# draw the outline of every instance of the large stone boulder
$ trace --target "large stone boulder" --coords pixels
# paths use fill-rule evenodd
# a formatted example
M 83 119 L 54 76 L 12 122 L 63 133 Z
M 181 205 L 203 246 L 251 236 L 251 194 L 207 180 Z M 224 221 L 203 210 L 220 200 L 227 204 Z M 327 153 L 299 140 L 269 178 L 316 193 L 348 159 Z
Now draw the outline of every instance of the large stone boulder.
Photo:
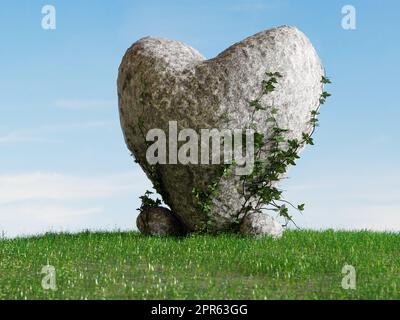
M 168 133 L 170 121 L 177 121 L 178 130 L 190 128 L 198 132 L 202 129 L 247 129 L 252 121 L 252 111 L 249 107 L 249 101 L 260 95 L 261 83 L 265 78 L 265 72 L 279 72 L 283 76 L 273 93 L 262 98 L 262 104 L 266 106 L 274 105 L 278 110 L 277 118 L 279 127 L 290 129 L 286 137 L 301 139 L 302 133 L 310 131 L 309 123 L 311 111 L 317 109 L 322 91 L 321 79 L 324 73 L 319 57 L 307 37 L 295 27 L 284 26 L 258 33 L 230 47 L 215 58 L 207 60 L 197 51 L 184 43 L 160 38 L 146 37 L 136 42 L 127 51 L 119 68 L 118 89 L 120 119 L 127 146 L 170 208 L 189 232 L 203 229 L 205 224 L 211 219 L 213 231 L 231 231 L 243 217 L 244 196 L 240 176 L 232 174 L 221 177 L 221 165 L 171 164 L 151 166 L 146 159 L 147 144 L 144 137 L 150 129 L 159 128 Z M 206 215 L 199 209 L 197 200 L 192 193 L 193 189 L 206 190 L 209 184 L 219 178 L 219 192 L 213 197 L 211 212 Z M 256 130 L 267 135 L 272 124 L 265 121 L 268 111 L 259 111 L 255 116 Z

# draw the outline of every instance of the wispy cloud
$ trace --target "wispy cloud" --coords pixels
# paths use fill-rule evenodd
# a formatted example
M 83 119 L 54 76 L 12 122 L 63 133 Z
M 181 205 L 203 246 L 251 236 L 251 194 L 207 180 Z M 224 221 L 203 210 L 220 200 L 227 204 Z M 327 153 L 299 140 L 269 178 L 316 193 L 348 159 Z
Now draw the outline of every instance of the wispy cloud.
M 39 127 L 33 130 L 35 130 L 39 132 L 56 132 L 73 130 L 80 129 L 85 129 L 100 128 L 111 127 L 117 124 L 113 121 L 107 120 L 100 120 L 96 121 L 77 122 L 71 123 L 61 123 L 45 125 Z
M 60 142 L 61 139 L 54 138 L 55 134 L 63 132 L 69 132 L 71 131 L 76 132 L 79 130 L 86 130 L 104 128 L 111 128 L 119 125 L 117 122 L 108 120 L 104 121 L 101 120 L 97 121 L 93 121 L 70 123 L 61 123 L 45 125 L 40 126 L 33 128 L 16 130 L 2 135 L 0 133 L 0 145 L 12 144 L 33 143 L 53 143 Z
M 96 217 L 103 213 L 103 208 L 95 207 L 88 207 L 82 208 L 65 205 L 31 204 L 11 204 L 13 205 L 0 206 L 0 231 L 7 237 L 11 237 L 36 234 L 52 231 L 56 232 L 65 231 L 79 231 L 86 228 L 83 227 L 91 220 L 96 221 Z
M 120 175 L 84 178 L 54 173 L 46 173 L 39 172 L 33 173 L 14 175 L 0 175 L 0 205 L 3 205 L 15 202 L 38 200 L 80 200 L 110 197 L 117 194 L 120 195 L 134 190 L 136 186 L 134 182 L 138 177 L 131 173 Z
M 0 136 L 0 145 L 20 143 L 25 143 L 30 142 L 28 143 L 37 142 L 46 142 L 53 141 L 42 137 L 38 137 L 23 131 L 14 131 Z
M 117 100 L 101 100 L 81 99 L 62 99 L 54 101 L 54 105 L 59 108 L 70 109 L 91 109 L 112 108 L 116 108 L 117 104 Z
M 117 226 L 134 228 L 134 220 L 138 196 L 151 187 L 149 182 L 141 170 L 131 172 L 109 175 L 88 177 L 74 176 L 56 173 L 39 172 L 9 175 L 0 175 L 0 232 L 4 231 L 8 237 L 41 233 L 48 231 L 77 231 L 85 229 L 102 229 Z M 111 203 L 112 212 L 108 209 Z
M 286 193 L 286 197 L 296 203 L 306 203 L 306 210 L 303 215 L 296 215 L 295 219 L 297 224 L 304 228 L 362 229 L 367 229 L 379 231 L 400 231 L 400 200 L 398 196 L 400 192 L 398 182 L 400 178 L 400 171 L 387 169 L 379 172 L 372 172 L 362 175 L 363 170 L 350 172 L 342 171 L 335 174 L 311 175 L 304 179 L 303 184 L 297 186 L 293 180 L 287 181 L 283 184 Z
M 41 223 L 53 227 L 57 227 L 71 221 L 71 220 L 76 221 L 86 216 L 102 213 L 103 209 L 98 207 L 90 208 L 72 208 L 67 206 L 38 204 L 33 205 L 31 204 L 12 204 L 14 205 L 2 206 L 2 214 L 0 214 L 0 224 L 19 222 L 20 225 L 27 224 L 28 221 Z

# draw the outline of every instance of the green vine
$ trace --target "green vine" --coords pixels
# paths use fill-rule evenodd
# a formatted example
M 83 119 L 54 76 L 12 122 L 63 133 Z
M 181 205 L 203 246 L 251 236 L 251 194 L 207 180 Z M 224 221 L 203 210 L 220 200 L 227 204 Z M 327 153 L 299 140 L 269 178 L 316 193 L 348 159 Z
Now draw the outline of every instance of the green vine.
M 264 107 L 261 102 L 263 97 L 274 92 L 282 75 L 278 72 L 266 72 L 266 78 L 261 84 L 261 94 L 255 99 L 248 102 L 249 106 L 252 110 L 249 128 L 256 130 L 256 123 L 254 119 L 257 112 L 265 110 L 268 114 L 265 121 L 272 125 L 268 137 L 258 131 L 254 132 L 254 164 L 251 174 L 241 177 L 243 195 L 245 200 L 235 219 L 238 225 L 244 217 L 251 212 L 261 212 L 265 210 L 271 210 L 275 212 L 286 220 L 286 227 L 290 221 L 295 225 L 289 209 L 294 209 L 300 212 L 304 211 L 305 204 L 294 205 L 283 198 L 283 191 L 275 186 L 286 172 L 290 165 L 296 165 L 296 161 L 299 157 L 299 151 L 306 145 L 314 145 L 313 136 L 315 129 L 319 126 L 318 119 L 320 108 L 331 95 L 324 90 L 320 97 L 318 109 L 312 111 L 308 130 L 302 133 L 301 139 L 286 139 L 285 135 L 291 130 L 279 126 L 277 118 L 278 108 L 273 105 Z M 228 175 L 236 163 L 232 162 L 221 167 L 221 171 L 205 190 L 193 188 L 192 193 L 200 211 L 204 213 L 207 219 L 201 231 L 208 232 L 213 232 L 215 223 L 211 214 L 212 210 L 212 200 L 218 195 L 221 178 Z M 162 204 L 160 199 L 153 200 L 149 197 L 153 192 L 148 191 L 141 197 L 142 203 L 139 211 L 149 207 L 156 207 Z M 161 188 L 158 177 L 159 171 L 157 166 L 149 166 L 148 171 L 152 177 L 157 191 Z M 143 117 L 139 115 L 138 120 L 138 129 L 146 142 Z M 322 85 L 330 84 L 331 80 L 323 76 L 321 80 Z M 264 154 L 269 154 L 266 159 Z
M 317 109 L 311 112 L 311 117 L 308 123 L 310 126 L 307 132 L 302 132 L 302 139 L 286 139 L 284 134 L 289 133 L 289 129 L 279 127 L 277 119 L 278 109 L 274 105 L 268 106 L 263 106 L 261 100 L 265 96 L 275 91 L 278 81 L 283 76 L 278 72 L 266 72 L 266 79 L 261 82 L 261 93 L 256 99 L 249 101 L 249 106 L 252 110 L 251 119 L 249 127 L 255 130 L 256 126 L 254 119 L 256 113 L 260 111 L 268 111 L 268 115 L 265 121 L 272 125 L 267 139 L 263 133 L 254 132 L 254 150 L 255 154 L 253 170 L 249 175 L 241 177 L 242 185 L 242 191 L 245 201 L 235 220 L 239 223 L 249 212 L 260 212 L 264 210 L 271 210 L 277 213 L 286 220 L 285 227 L 290 222 L 296 225 L 290 213 L 290 209 L 294 209 L 299 212 L 304 212 L 305 204 L 294 205 L 283 198 L 283 190 L 275 187 L 290 165 L 296 165 L 296 161 L 299 157 L 299 151 L 306 145 L 314 145 L 313 135 L 318 124 L 318 117 L 321 105 L 325 104 L 327 98 L 332 96 L 324 90 L 319 100 L 320 104 Z M 218 194 L 220 177 L 227 175 L 233 167 L 233 163 L 224 166 L 222 174 L 209 185 L 205 192 L 194 188 L 192 192 L 198 204 L 198 208 L 207 216 L 206 231 L 212 230 L 214 224 L 211 216 L 212 200 Z M 323 86 L 332 82 L 323 75 L 321 82 Z M 268 153 L 268 158 L 262 156 Z
M 305 204 L 300 204 L 296 206 L 283 198 L 283 190 L 277 188 L 276 186 L 281 177 L 286 174 L 289 166 L 296 165 L 296 160 L 300 158 L 298 154 L 301 148 L 307 145 L 315 145 L 312 137 L 318 124 L 318 118 L 320 107 L 330 95 L 327 91 L 323 91 L 319 100 L 320 104 L 317 109 L 311 112 L 311 117 L 308 123 L 310 126 L 307 132 L 303 132 L 301 140 L 295 139 L 286 139 L 285 136 L 290 130 L 279 126 L 277 119 L 278 109 L 273 105 L 266 107 L 261 106 L 261 100 L 263 96 L 271 94 L 275 89 L 279 79 L 283 77 L 279 72 L 274 73 L 266 73 L 268 80 L 262 81 L 262 92 L 258 98 L 249 102 L 249 106 L 253 109 L 252 117 L 250 126 L 255 127 L 254 118 L 255 113 L 260 110 L 264 110 L 268 111 L 268 116 L 265 121 L 271 124 L 270 134 L 267 138 L 261 133 L 256 132 L 254 137 L 255 143 L 255 158 L 253 170 L 250 175 L 241 177 L 245 201 L 239 214 L 244 217 L 250 212 L 254 211 L 259 212 L 263 210 L 270 210 L 275 212 L 286 220 L 285 227 L 290 221 L 296 226 L 290 213 L 290 208 L 303 212 L 305 208 Z M 322 76 L 321 83 L 324 85 L 331 82 L 328 78 Z M 265 160 L 263 157 L 264 153 L 269 155 Z
M 201 231 L 204 232 L 213 232 L 215 225 L 213 218 L 211 214 L 212 208 L 212 201 L 218 194 L 219 189 L 219 185 L 221 177 L 227 177 L 231 171 L 235 163 L 234 161 L 231 163 L 225 164 L 222 168 L 222 172 L 218 175 L 218 178 L 214 179 L 208 186 L 206 190 L 202 191 L 195 187 L 192 189 L 192 193 L 196 201 L 198 209 L 203 213 L 204 213 L 207 218 L 206 222 Z
M 158 199 L 154 200 L 150 197 L 153 193 L 153 192 L 147 190 L 143 196 L 139 197 L 141 200 L 141 204 L 140 208 L 136 209 L 140 212 L 143 212 L 145 209 L 158 207 L 162 204 L 161 200 L 157 198 Z

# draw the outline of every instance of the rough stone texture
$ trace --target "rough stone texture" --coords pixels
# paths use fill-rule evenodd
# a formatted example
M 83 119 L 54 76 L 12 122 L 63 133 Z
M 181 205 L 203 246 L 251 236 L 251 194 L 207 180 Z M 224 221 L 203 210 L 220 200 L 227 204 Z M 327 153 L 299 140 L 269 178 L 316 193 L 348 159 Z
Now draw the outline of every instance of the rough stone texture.
M 270 216 L 264 213 L 260 212 L 252 212 L 245 216 L 241 223 L 240 228 L 240 233 L 244 235 L 254 236 L 259 237 L 268 235 L 274 238 L 280 238 L 283 233 L 283 228 L 281 224 L 280 224 L 274 219 Z
M 119 68 L 118 89 L 120 119 L 126 142 L 128 147 L 171 209 L 181 220 L 189 232 L 201 229 L 208 218 L 198 208 L 192 193 L 193 186 L 204 191 L 210 182 L 218 178 L 219 165 L 160 165 L 154 174 L 146 160 L 147 145 L 139 126 L 139 119 L 144 120 L 144 132 L 157 127 L 168 133 L 168 121 L 178 121 L 178 129 L 191 128 L 198 132 L 202 129 L 245 129 L 250 122 L 251 110 L 248 106 L 248 101 L 257 98 L 261 89 L 260 84 L 265 77 L 265 72 L 280 72 L 283 76 L 274 92 L 262 99 L 263 105 L 275 105 L 279 110 L 277 117 L 279 126 L 290 130 L 288 137 L 301 139 L 301 133 L 309 131 L 310 112 L 318 107 L 322 89 L 321 78 L 324 73 L 319 58 L 312 45 L 305 35 L 294 27 L 283 26 L 258 33 L 230 47 L 215 58 L 207 60 L 196 50 L 180 42 L 158 38 L 146 37 L 133 44 L 126 53 Z M 215 231 L 230 231 L 237 217 L 243 218 L 241 210 L 244 200 L 239 176 L 232 175 L 221 179 L 219 196 L 212 200 L 214 205 L 210 216 L 214 221 Z M 256 114 L 257 130 L 268 136 L 269 124 L 265 122 L 267 111 L 261 111 Z
M 182 225 L 176 217 L 172 213 L 169 209 L 161 207 L 154 207 L 145 209 L 138 215 L 137 220 L 137 226 L 140 231 L 141 232 L 146 235 L 157 236 L 178 236 L 184 234 L 184 229 Z

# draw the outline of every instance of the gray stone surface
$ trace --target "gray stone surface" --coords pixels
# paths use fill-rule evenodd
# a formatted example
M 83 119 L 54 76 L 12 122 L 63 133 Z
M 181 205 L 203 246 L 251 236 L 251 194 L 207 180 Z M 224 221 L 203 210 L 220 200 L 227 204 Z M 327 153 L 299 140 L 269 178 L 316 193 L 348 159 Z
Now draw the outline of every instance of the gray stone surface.
M 280 127 L 291 129 L 287 136 L 300 139 L 302 133 L 310 130 L 308 123 L 311 111 L 317 109 L 322 91 L 321 77 L 324 73 L 318 56 L 312 45 L 305 35 L 294 27 L 283 26 L 258 33 L 230 47 L 215 58 L 207 60 L 197 51 L 189 46 L 180 42 L 158 38 L 146 37 L 133 44 L 126 53 L 119 68 L 118 89 L 120 118 L 126 144 L 148 176 L 152 180 L 163 199 L 184 224 L 189 232 L 201 229 L 208 218 L 198 208 L 192 193 L 193 188 L 206 189 L 209 183 L 218 177 L 219 165 L 160 165 L 155 173 L 146 161 L 146 143 L 138 124 L 141 118 L 144 123 L 144 132 L 158 127 L 168 133 L 168 121 L 178 121 L 178 129 L 191 128 L 199 132 L 200 129 L 243 129 L 249 126 L 251 114 L 248 102 L 259 95 L 261 82 L 265 77 L 265 72 L 280 72 L 283 76 L 276 90 L 261 101 L 265 105 L 274 105 L 280 110 L 277 116 Z M 244 200 L 239 176 L 232 175 L 220 180 L 220 193 L 213 201 L 214 206 L 210 216 L 214 221 L 215 231 L 230 231 L 237 217 L 243 218 L 241 211 Z M 268 135 L 269 124 L 265 120 L 267 115 L 265 111 L 261 111 L 256 114 L 257 130 Z
M 281 224 L 273 218 L 265 213 L 259 212 L 252 212 L 245 216 L 240 226 L 240 233 L 244 235 L 260 237 L 265 236 L 270 236 L 276 239 L 281 237 L 283 233 L 283 228 Z
M 169 209 L 161 207 L 145 208 L 137 217 L 137 226 L 140 232 L 146 235 L 157 236 L 178 236 L 183 235 L 184 229 L 182 225 L 176 217 L 172 213 Z

